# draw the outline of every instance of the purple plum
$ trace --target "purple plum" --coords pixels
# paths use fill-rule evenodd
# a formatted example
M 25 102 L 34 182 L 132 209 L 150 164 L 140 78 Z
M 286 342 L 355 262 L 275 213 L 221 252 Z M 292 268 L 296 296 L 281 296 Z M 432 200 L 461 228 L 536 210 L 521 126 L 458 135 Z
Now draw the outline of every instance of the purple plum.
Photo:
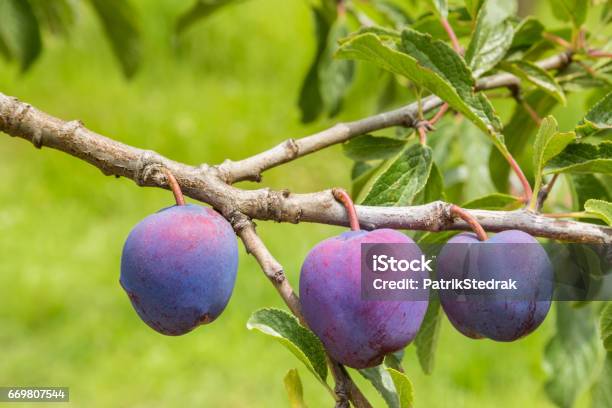
M 200 325 L 210 323 L 218 317 L 226 306 L 232 293 L 237 273 L 238 259 L 238 247 L 232 227 L 224 218 L 212 209 L 197 205 L 181 205 L 167 208 L 147 217 L 134 227 L 126 241 L 122 253 L 120 283 L 128 295 L 134 308 L 143 321 L 159 333 L 175 336 L 185 334 Z
M 441 304 L 450 321 L 458 331 L 471 338 L 487 338 L 498 341 L 513 341 L 523 337 L 534 331 L 544 320 L 550 308 L 552 295 L 553 269 L 547 253 L 534 237 L 524 232 L 516 230 L 510 230 L 499 233 L 485 241 L 479 241 L 474 233 L 466 233 L 453 237 L 444 247 L 437 258 L 437 278 L 444 281 L 472 279 L 479 281 L 515 281 L 518 289 L 498 288 L 484 291 L 444 289 L 440 291 Z
M 321 242 L 310 251 L 301 269 L 300 284 L 300 292 L 303 315 L 308 325 L 319 337 L 332 358 L 345 365 L 358 369 L 379 365 L 386 354 L 402 349 L 414 339 L 423 320 L 428 304 L 428 300 L 401 301 L 363 300 L 361 286 L 361 243 L 398 243 L 414 245 L 414 252 L 420 256 L 421 252 L 413 240 L 401 233 L 390 229 L 380 229 L 369 232 L 365 231 L 350 231 Z M 406 276 L 421 278 L 415 274 Z

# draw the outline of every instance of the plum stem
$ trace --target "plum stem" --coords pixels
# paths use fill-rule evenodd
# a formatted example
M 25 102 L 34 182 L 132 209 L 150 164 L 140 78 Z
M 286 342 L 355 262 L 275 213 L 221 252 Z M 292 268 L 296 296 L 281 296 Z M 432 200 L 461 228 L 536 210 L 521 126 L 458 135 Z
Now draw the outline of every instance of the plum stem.
M 560 46 L 566 49 L 573 49 L 573 45 L 569 42 L 562 38 L 556 35 L 549 33 L 544 33 L 542 34 L 543 38 Z
M 177 205 L 181 206 L 185 205 L 184 197 L 179 184 L 173 174 L 165 167 L 161 169 L 167 180 L 168 184 L 172 191 Z
M 446 18 L 441 18 L 441 23 L 450 39 L 453 47 L 456 52 L 461 55 L 463 52 L 461 46 L 455 33 L 452 27 L 449 22 Z
M 359 231 L 361 229 L 359 223 L 354 203 L 349 194 L 344 190 L 340 188 L 335 188 L 331 190 L 335 199 L 342 203 L 346 209 L 349 220 L 351 230 L 355 231 Z
M 464 220 L 472 229 L 477 236 L 480 241 L 487 241 L 488 237 L 485 231 L 476 219 L 476 218 L 463 209 L 456 205 L 452 204 L 450 207 L 450 211 L 453 216 L 456 216 Z
M 592 49 L 588 51 L 587 55 L 592 58 L 612 58 L 612 53 L 603 51 L 602 50 Z
M 523 188 L 523 200 L 528 203 L 533 195 L 533 191 L 530 184 L 522 170 L 519 165 L 509 151 L 505 151 L 504 155 L 511 168 L 514 172 L 518 178 Z

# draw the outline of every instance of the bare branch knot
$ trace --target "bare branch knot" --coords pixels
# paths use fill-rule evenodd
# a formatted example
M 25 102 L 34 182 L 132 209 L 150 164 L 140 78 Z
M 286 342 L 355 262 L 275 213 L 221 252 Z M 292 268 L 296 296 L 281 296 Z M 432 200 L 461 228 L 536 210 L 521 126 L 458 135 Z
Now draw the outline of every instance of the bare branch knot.
M 150 150 L 144 150 L 140 156 L 137 161 L 135 171 L 134 180 L 138 186 L 144 186 L 148 184 L 148 180 L 152 180 L 156 175 L 162 173 L 162 164 L 158 157 L 156 153 Z M 165 181 L 165 175 L 164 178 Z
M 63 137 L 73 137 L 79 129 L 83 127 L 83 123 L 79 120 L 73 120 L 67 122 L 63 124 L 60 130 L 60 135 Z
M 251 228 L 255 229 L 256 225 L 249 217 L 242 213 L 234 210 L 228 214 L 225 214 L 225 217 L 232 226 L 238 236 L 243 230 L 247 228 Z
M 291 138 L 289 139 L 288 139 L 284 142 L 284 146 L 287 152 L 288 152 L 288 156 L 290 160 L 297 158 L 299 155 L 299 147 L 295 140 L 296 139 Z
M 23 120 L 28 113 L 33 107 L 29 104 L 20 102 L 17 98 L 11 98 L 17 105 L 16 111 L 13 117 L 9 116 L 5 119 L 8 126 L 17 129 L 19 128 Z
M 415 121 L 414 121 L 413 125 L 416 129 L 423 128 L 427 131 L 431 131 L 435 129 L 434 128 L 431 123 L 427 120 L 417 120 Z

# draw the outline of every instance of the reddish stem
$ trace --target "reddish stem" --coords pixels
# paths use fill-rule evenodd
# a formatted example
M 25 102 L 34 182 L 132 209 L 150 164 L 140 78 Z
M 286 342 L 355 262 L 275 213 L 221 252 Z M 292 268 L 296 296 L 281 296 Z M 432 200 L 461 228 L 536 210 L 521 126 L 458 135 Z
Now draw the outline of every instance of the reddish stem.
M 445 102 L 440 108 L 436 114 L 429 120 L 423 120 L 419 121 L 416 125 L 416 129 L 419 135 L 419 141 L 421 145 L 426 145 L 427 137 L 427 132 L 433 130 L 433 125 L 441 119 L 447 111 L 449 106 Z
M 332 189 L 332 193 L 335 199 L 341 202 L 344 206 L 346 208 L 351 230 L 355 231 L 359 231 L 361 229 L 359 223 L 357 215 L 354 204 L 349 194 L 345 190 L 338 188 Z
M 337 4 L 336 7 L 338 16 L 343 17 L 346 13 L 346 7 L 345 0 L 337 0 Z
M 537 113 L 526 101 L 521 98 L 520 102 L 533 121 L 539 126 L 541 125 L 542 120 Z
M 418 126 L 417 128 L 419 135 L 419 143 L 422 145 L 426 145 L 426 139 L 427 131 L 425 128 L 425 126 Z
M 461 55 L 463 51 L 460 45 L 457 37 L 452 27 L 449 22 L 446 18 L 441 18 L 441 22 L 446 32 L 450 39 L 454 49 L 457 53 Z
M 612 53 L 601 50 L 597 50 L 595 49 L 593 50 L 589 50 L 588 54 L 590 57 L 597 58 L 612 58 Z
M 513 170 L 519 179 L 522 185 L 524 192 L 524 197 L 525 202 L 529 202 L 530 199 L 533 193 L 532 189 L 527 179 L 522 170 L 512 155 L 507 151 L 506 159 Z
M 597 77 L 597 73 L 593 68 L 586 64 L 580 61 L 576 61 L 576 63 L 582 67 L 589 75 L 590 76 L 594 78 Z
M 185 205 L 185 201 L 179 184 L 173 174 L 166 168 L 162 168 L 163 173 L 166 177 L 168 184 L 172 191 L 177 205 L 180 206 Z
M 429 124 L 433 126 L 433 125 L 441 119 L 447 111 L 449 107 L 448 103 L 444 103 L 433 117 L 429 120 Z
M 550 33 L 543 33 L 543 37 L 548 40 L 557 44 L 564 48 L 569 49 L 573 49 L 573 47 L 571 43 L 560 37 Z
M 485 231 L 476 219 L 476 218 L 463 209 L 456 205 L 452 204 L 450 208 L 450 211 L 453 216 L 456 216 L 464 220 L 471 228 L 477 236 L 480 241 L 487 241 L 488 237 Z

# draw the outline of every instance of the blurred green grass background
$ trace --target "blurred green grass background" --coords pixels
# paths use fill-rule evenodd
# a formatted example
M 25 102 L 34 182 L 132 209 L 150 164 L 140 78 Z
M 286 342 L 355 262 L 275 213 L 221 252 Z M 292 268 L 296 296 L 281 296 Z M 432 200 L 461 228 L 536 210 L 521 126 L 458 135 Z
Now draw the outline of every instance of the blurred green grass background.
M 279 344 L 244 327 L 251 312 L 259 307 L 284 307 L 253 259 L 241 250 L 238 282 L 227 310 L 215 323 L 178 338 L 164 337 L 147 328 L 138 318 L 118 283 L 120 253 L 126 235 L 141 218 L 173 202 L 169 191 L 140 188 L 129 180 L 104 177 L 98 170 L 63 153 L 45 149 L 37 151 L 27 142 L 2 136 L 0 150 L 0 385 L 70 386 L 72 405 L 88 407 L 267 407 L 288 405 L 281 379 L 290 368 L 298 367 L 304 382 L 307 403 L 312 407 L 331 406 L 331 399 L 297 360 Z M 87 127 L 126 143 L 157 151 L 172 159 L 194 164 L 246 157 L 290 137 L 299 137 L 324 127 L 327 122 L 306 127 L 300 124 L 295 101 L 314 48 L 311 21 L 305 1 L 255 0 L 226 8 L 190 31 L 177 54 L 169 45 L 173 17 L 190 5 L 191 0 L 135 1 L 142 18 L 146 53 L 142 69 L 133 81 L 124 80 L 99 25 L 87 8 L 83 7 L 73 34 L 68 40 L 46 37 L 45 53 L 28 74 L 20 75 L 14 65 L 0 64 L 0 92 L 16 96 L 64 120 L 81 119 Z M 553 329 L 551 316 L 535 334 L 512 344 L 468 340 L 444 322 L 434 375 L 424 376 L 411 345 L 404 360 L 408 376 L 414 382 L 416 407 L 549 406 L 542 388 L 541 350 Z M 334 186 L 350 187 L 350 164 L 335 147 L 266 173 L 264 185 L 303 193 Z M 340 228 L 318 225 L 283 225 L 261 222 L 258 230 L 282 264 L 296 289 L 301 262 L 314 243 L 339 232 Z M 365 91 L 354 91 L 343 117 L 353 119 L 370 112 L 375 101 Z M 576 101 L 558 116 L 565 127 L 573 125 L 581 113 Z M 356 373 L 352 375 L 378 407 L 383 401 Z M 378 75 L 360 66 L 360 82 L 365 83 Z

